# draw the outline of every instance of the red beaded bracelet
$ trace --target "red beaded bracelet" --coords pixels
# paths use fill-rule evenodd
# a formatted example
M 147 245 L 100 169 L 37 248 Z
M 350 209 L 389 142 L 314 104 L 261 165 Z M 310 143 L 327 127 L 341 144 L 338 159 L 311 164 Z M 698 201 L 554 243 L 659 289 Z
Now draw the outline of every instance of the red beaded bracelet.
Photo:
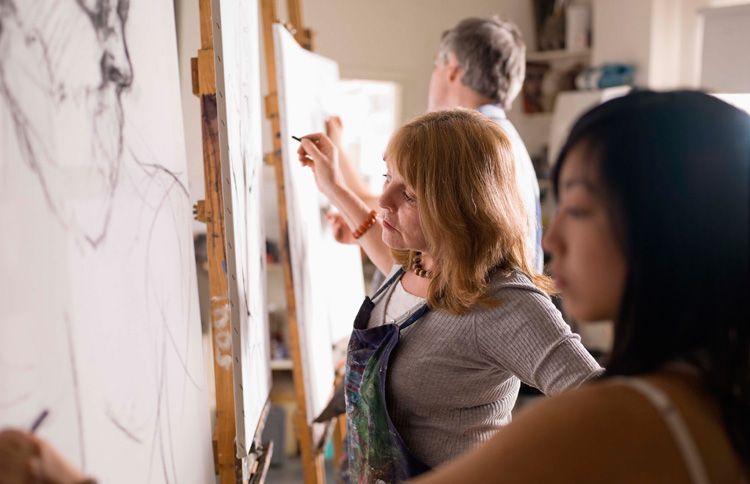
M 376 211 L 371 210 L 368 215 L 367 219 L 353 232 L 353 237 L 358 240 L 361 237 L 374 225 L 376 221 L 377 215 Z

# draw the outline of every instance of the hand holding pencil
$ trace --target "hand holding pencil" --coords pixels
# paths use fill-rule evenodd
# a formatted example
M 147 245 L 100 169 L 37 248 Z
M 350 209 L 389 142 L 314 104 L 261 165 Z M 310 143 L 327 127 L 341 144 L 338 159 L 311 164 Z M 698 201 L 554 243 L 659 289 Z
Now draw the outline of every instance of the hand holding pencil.
M 0 484 L 88 484 L 95 483 L 63 458 L 50 444 L 32 434 L 43 422 L 49 413 L 45 410 L 35 420 L 28 432 L 12 429 L 7 429 L 0 431 Z
M 337 187 L 344 186 L 344 180 L 338 164 L 338 150 L 328 136 L 322 133 L 312 133 L 299 138 L 295 137 L 301 144 L 298 150 L 298 154 L 299 160 L 303 165 L 311 168 L 313 172 L 318 189 L 324 194 L 330 197 L 331 192 Z

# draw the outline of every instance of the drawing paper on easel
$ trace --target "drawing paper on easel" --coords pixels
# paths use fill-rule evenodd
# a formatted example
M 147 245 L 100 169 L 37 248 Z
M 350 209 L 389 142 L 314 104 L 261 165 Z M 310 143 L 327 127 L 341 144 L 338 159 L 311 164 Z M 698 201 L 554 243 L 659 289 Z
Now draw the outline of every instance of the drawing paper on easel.
M 258 8 L 257 0 L 214 0 L 212 9 L 214 21 L 214 42 L 217 78 L 217 97 L 224 206 L 230 297 L 235 380 L 235 398 L 238 448 L 244 457 L 250 451 L 262 411 L 269 397 L 271 380 L 268 321 L 265 300 L 265 237 L 262 225 L 262 163 L 261 122 L 262 118 L 260 76 Z
M 296 305 L 304 372 L 308 422 L 313 420 L 325 406 L 332 392 L 334 380 L 334 370 L 331 352 L 333 323 L 344 320 L 351 324 L 364 296 L 364 286 L 359 247 L 337 244 L 325 219 L 328 203 L 319 193 L 309 169 L 301 167 L 296 156 L 297 142 L 290 137 L 324 131 L 324 123 L 327 113 L 325 106 L 335 106 L 339 76 L 337 63 L 303 49 L 283 26 L 276 24 L 274 28 L 274 39 L 277 73 L 285 191 L 289 221 L 288 228 Z
M 205 483 L 213 479 L 211 440 L 202 355 L 179 88 L 173 6 L 171 2 L 93 0 L 73 2 L 3 0 L 0 4 L 0 224 L 5 229 L 0 240 L 0 307 L 4 308 L 0 328 L 0 426 L 27 428 L 43 408 L 51 411 L 38 433 L 89 474 L 106 483 Z

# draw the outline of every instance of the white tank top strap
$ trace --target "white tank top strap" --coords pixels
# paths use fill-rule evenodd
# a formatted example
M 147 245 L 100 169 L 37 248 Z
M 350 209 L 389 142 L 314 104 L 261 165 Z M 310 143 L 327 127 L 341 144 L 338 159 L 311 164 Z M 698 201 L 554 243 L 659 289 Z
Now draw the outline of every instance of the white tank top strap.
M 630 387 L 648 399 L 658 411 L 669 428 L 683 458 L 693 484 L 710 484 L 703 461 L 687 426 L 681 414 L 668 396 L 662 390 L 640 378 L 630 377 L 622 377 L 612 380 Z

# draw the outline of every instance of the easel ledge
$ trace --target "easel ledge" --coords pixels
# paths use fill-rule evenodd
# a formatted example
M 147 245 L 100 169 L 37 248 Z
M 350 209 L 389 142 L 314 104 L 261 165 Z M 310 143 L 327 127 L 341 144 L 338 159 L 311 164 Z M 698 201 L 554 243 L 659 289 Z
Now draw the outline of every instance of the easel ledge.
M 264 482 L 271 460 L 273 453 L 273 442 L 263 443 L 262 436 L 268 417 L 271 405 L 270 399 L 266 403 L 260 417 L 259 423 L 254 436 L 252 445 L 248 456 L 244 459 L 246 470 L 246 474 L 249 476 L 248 483 L 260 483 Z

